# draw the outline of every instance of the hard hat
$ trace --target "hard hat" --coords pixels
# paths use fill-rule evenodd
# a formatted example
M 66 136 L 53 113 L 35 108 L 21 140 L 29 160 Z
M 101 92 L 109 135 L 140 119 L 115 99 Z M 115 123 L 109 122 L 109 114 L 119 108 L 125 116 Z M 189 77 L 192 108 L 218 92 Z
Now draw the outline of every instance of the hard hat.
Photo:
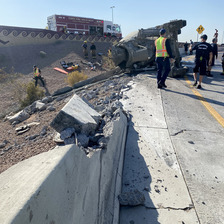
M 159 32 L 160 34 L 161 35 L 162 35 L 166 33 L 166 31 L 163 27 L 162 30 L 161 28 Z
M 84 43 L 87 43 L 87 41 L 84 41 Z
M 207 40 L 207 35 L 205 34 L 201 36 L 201 39 Z

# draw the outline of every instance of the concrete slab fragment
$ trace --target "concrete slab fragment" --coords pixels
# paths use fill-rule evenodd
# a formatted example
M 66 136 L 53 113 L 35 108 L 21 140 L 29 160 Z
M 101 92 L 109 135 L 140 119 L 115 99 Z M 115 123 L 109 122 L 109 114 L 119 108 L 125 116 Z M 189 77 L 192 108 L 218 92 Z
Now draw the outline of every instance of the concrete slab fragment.
M 19 112 L 12 116 L 8 116 L 7 118 L 10 122 L 11 123 L 15 122 L 13 121 L 20 122 L 21 122 L 29 118 L 31 116 L 25 111 L 23 110 Z
M 98 125 L 101 115 L 93 109 L 87 104 L 78 96 L 74 95 L 70 100 L 62 109 L 51 123 L 51 126 L 58 132 L 60 132 L 67 128 L 71 128 L 74 127 L 76 131 L 88 135 L 94 132 Z

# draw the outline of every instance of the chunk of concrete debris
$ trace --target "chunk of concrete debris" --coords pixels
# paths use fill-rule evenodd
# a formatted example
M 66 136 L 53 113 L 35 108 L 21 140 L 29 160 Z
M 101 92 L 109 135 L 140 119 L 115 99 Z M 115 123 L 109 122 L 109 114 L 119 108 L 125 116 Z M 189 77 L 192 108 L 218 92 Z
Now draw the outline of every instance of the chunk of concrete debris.
M 35 104 L 35 109 L 39 111 L 42 111 L 46 109 L 47 108 L 46 104 L 41 102 L 42 101 L 36 101 Z
M 64 139 L 63 141 L 60 137 L 60 133 L 56 132 L 53 138 L 53 141 L 59 144 L 64 143 Z
M 89 143 L 89 137 L 87 137 L 87 136 L 83 134 L 79 134 L 77 137 L 78 143 L 79 144 L 83 147 L 87 147 Z
M 44 103 L 46 103 L 44 104 L 49 103 L 53 101 L 53 97 L 51 96 L 47 96 L 45 97 L 41 100 L 43 104 Z
M 70 100 L 62 109 L 57 115 L 51 123 L 50 125 L 58 132 L 60 133 L 61 132 L 67 128 L 75 128 L 76 132 L 84 134 L 88 136 L 94 133 L 98 125 L 101 115 L 93 109 L 87 104 L 78 96 L 74 95 Z
M 118 197 L 118 199 L 121 205 L 128 206 L 133 206 L 144 205 L 145 199 L 145 198 L 144 194 L 139 191 L 136 189 L 134 190 L 129 192 L 125 192 L 121 193 Z
M 21 126 L 15 129 L 17 133 L 17 135 L 20 135 L 28 131 L 29 131 L 30 127 L 27 125 L 23 125 L 25 126 Z
M 67 139 L 65 138 L 69 138 L 75 133 L 75 129 L 73 128 L 68 128 L 64 130 L 60 133 L 60 138 L 63 140 Z
M 27 114 L 27 112 L 23 110 L 19 112 L 12 116 L 8 116 L 7 119 L 11 122 L 9 123 L 17 122 L 18 122 L 18 123 L 23 121 L 29 118 L 30 116 L 28 112 Z
M 47 131 L 48 127 L 46 126 L 44 126 L 41 131 L 40 134 L 40 136 L 43 136 L 47 134 Z

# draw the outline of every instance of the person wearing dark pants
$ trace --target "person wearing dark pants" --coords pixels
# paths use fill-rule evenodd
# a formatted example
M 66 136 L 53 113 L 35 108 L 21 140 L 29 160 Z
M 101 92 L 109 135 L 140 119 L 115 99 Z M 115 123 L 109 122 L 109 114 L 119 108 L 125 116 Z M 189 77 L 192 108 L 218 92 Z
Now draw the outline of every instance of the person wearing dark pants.
M 166 58 L 161 57 L 157 57 L 156 59 L 157 67 L 157 72 L 158 72 L 157 76 L 157 80 L 158 88 L 167 87 L 165 84 L 165 82 L 171 69 L 170 68 L 170 60 L 167 56 Z M 162 75 L 163 69 L 164 67 L 164 72 Z
M 206 75 L 209 77 L 213 77 L 213 75 L 211 73 L 212 66 L 216 65 L 215 64 L 215 57 L 217 60 L 218 56 L 218 52 L 217 39 L 215 38 L 213 38 L 211 46 L 212 46 L 213 52 L 212 62 L 210 66 L 208 64 L 208 70 Z
M 90 47 L 91 55 L 92 55 L 92 59 L 96 59 L 96 47 L 94 43 L 95 42 L 92 42 Z
M 211 66 L 212 62 L 212 57 L 213 55 L 212 50 L 213 52 L 212 46 L 208 43 L 206 42 L 207 38 L 207 35 L 205 34 L 201 36 L 201 42 L 196 45 L 192 48 L 192 51 L 196 50 L 195 61 L 195 66 L 193 70 L 194 83 L 193 86 L 196 86 L 197 86 L 198 89 L 201 89 L 202 88 L 201 84 L 204 76 L 206 76 L 206 71 L 207 65 Z M 198 87 L 197 85 L 197 74 L 199 72 L 199 80 Z
M 40 80 L 44 88 L 45 86 L 45 85 L 44 81 L 41 76 L 41 70 L 35 65 L 34 64 L 33 68 L 35 83 L 35 88 L 37 86 L 38 80 Z
M 166 37 L 165 39 L 166 31 L 165 29 L 161 29 L 160 32 L 160 36 L 159 38 L 155 40 L 155 49 L 154 51 L 156 55 L 157 71 L 157 82 L 158 88 L 165 88 L 167 87 L 165 83 L 166 80 L 171 69 L 170 68 L 170 59 L 172 64 L 175 61 L 173 57 L 169 41 Z M 164 73 L 163 71 L 164 68 Z
M 82 45 L 84 57 L 85 58 L 87 59 L 88 57 L 88 51 L 87 46 L 88 48 L 87 41 L 84 41 L 83 45 Z

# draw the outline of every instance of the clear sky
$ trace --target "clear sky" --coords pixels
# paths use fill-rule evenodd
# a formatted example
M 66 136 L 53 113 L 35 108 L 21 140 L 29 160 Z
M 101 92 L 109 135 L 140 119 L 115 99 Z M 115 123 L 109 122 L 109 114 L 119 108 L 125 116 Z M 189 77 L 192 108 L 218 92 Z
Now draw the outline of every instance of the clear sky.
M 183 19 L 187 21 L 187 26 L 182 29 L 182 34 L 178 37 L 181 42 L 190 40 L 197 41 L 197 34 L 196 30 L 200 24 L 205 28 L 204 34 L 208 34 L 208 41 L 210 43 L 217 28 L 219 32 L 218 42 L 220 43 L 224 41 L 224 0 L 190 0 L 186 1 L 180 0 L 138 0 L 84 0 L 86 1 L 78 0 L 40 0 L 36 1 L 32 0 L 0 0 L 1 13 L 0 14 L 0 25 L 39 28 L 45 28 L 47 25 L 47 17 L 51 15 L 56 14 L 85 17 L 107 20 L 112 20 L 112 11 L 111 6 L 116 6 L 113 10 L 114 22 L 120 25 L 124 36 L 141 28 L 148 28 L 163 24 L 176 19 Z

